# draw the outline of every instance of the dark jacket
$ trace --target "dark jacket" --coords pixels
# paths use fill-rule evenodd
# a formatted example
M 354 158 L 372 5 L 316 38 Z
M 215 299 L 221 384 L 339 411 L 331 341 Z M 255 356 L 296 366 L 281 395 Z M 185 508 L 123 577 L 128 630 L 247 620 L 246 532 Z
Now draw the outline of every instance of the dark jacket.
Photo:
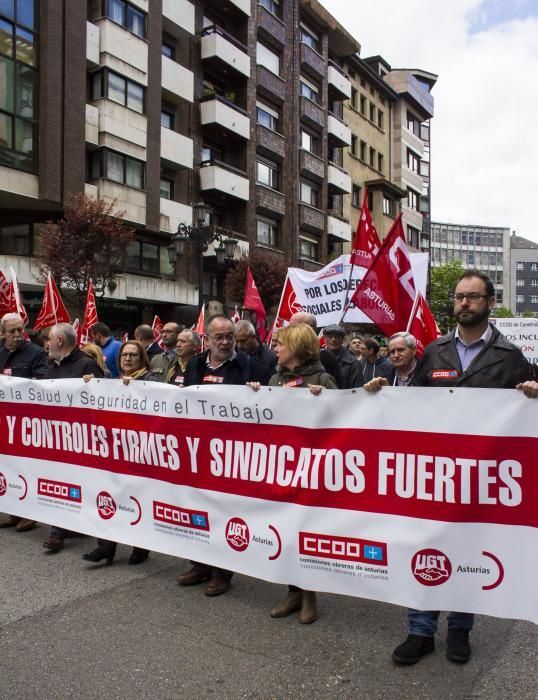
M 362 387 L 364 383 L 364 379 L 362 373 L 359 363 L 354 355 L 350 351 L 345 348 L 341 348 L 337 353 L 333 353 L 333 355 L 337 361 L 342 377 L 342 387 L 340 388 L 346 389 Z
M 55 361 L 49 365 L 46 376 L 47 379 L 61 379 L 80 378 L 86 375 L 92 374 L 97 378 L 101 378 L 105 375 L 95 360 L 78 348 L 74 348 L 71 353 L 61 360 L 59 363 Z
M 365 383 L 376 377 L 386 377 L 388 380 L 392 373 L 392 378 L 394 379 L 392 363 L 386 358 L 378 357 L 373 364 L 368 362 L 363 358 L 359 362 Z
M 13 351 L 8 351 L 4 345 L 1 346 L 0 355 L 0 374 L 31 379 L 44 379 L 48 368 L 47 355 L 43 349 L 30 341 L 26 341 L 20 347 Z
M 480 388 L 514 388 L 519 383 L 529 379 L 529 366 L 521 351 L 507 340 L 496 328 L 492 327 L 492 337 L 476 358 L 471 363 L 464 373 L 457 352 L 454 331 L 433 341 L 426 349 L 413 383 L 416 386 L 450 387 L 461 386 Z
M 241 385 L 249 381 L 257 381 L 264 385 L 268 383 L 271 372 L 253 358 L 239 351 L 236 352 L 236 356 L 231 360 L 226 362 L 220 367 L 214 370 L 208 367 L 206 362 L 209 351 L 195 356 L 189 361 L 184 378 L 184 386 L 207 384 L 224 384 Z
M 344 389 L 344 383 L 338 362 L 333 353 L 325 348 L 320 349 L 320 361 L 326 372 L 334 378 L 338 389 Z
M 311 385 L 320 385 L 328 389 L 336 389 L 337 387 L 333 377 L 325 371 L 323 366 L 319 360 L 313 360 L 292 371 L 288 370 L 284 368 L 276 372 L 269 380 L 269 386 L 285 386 L 290 384 L 294 387 L 302 387 L 306 388 Z
M 263 343 L 259 343 L 256 349 L 250 356 L 269 369 L 271 373 L 275 371 L 277 362 L 277 358 L 276 353 Z

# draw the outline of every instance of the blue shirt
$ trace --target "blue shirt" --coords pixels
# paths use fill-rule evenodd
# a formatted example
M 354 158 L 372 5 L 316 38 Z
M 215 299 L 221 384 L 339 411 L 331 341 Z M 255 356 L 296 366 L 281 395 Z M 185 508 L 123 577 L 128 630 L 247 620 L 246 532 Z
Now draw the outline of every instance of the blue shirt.
M 468 345 L 463 342 L 459 336 L 459 327 L 456 328 L 455 335 L 455 339 L 456 347 L 463 372 L 465 372 L 472 362 L 478 355 L 491 338 L 492 330 L 489 323 L 487 329 L 479 339 Z
M 116 378 L 119 377 L 118 359 L 120 350 L 122 343 L 116 340 L 111 336 L 107 341 L 104 346 L 102 346 L 101 350 L 107 367 L 110 372 L 112 378 Z

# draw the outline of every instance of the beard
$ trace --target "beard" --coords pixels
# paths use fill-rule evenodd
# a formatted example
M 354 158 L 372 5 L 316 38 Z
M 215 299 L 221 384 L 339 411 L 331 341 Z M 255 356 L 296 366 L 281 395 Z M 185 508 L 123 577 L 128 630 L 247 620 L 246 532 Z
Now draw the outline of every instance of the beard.
M 487 306 L 486 308 L 478 311 L 472 311 L 468 309 L 460 311 L 456 314 L 456 319 L 459 324 L 464 327 L 472 327 L 476 326 L 480 324 L 489 317 L 490 310 Z

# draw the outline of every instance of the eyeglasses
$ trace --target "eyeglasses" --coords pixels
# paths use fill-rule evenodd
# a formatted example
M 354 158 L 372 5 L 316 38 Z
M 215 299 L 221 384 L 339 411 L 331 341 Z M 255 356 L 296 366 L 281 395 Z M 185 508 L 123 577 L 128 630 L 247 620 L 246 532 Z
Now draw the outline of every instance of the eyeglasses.
M 216 335 L 208 335 L 207 337 L 218 342 L 230 341 L 234 341 L 236 336 L 232 333 L 228 333 L 230 334 Z
M 488 294 L 469 293 L 465 294 L 466 293 L 455 293 L 450 296 L 451 301 L 460 303 L 464 301 L 466 297 L 470 303 L 474 303 L 478 301 L 483 298 L 489 298 Z

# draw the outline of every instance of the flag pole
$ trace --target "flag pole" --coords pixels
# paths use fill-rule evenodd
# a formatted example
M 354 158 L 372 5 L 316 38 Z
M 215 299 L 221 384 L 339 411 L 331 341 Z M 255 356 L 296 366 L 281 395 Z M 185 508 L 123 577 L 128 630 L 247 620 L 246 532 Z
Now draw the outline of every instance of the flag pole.
M 419 300 L 420 291 L 417 288 L 415 295 L 415 299 L 413 305 L 407 325 L 406 330 L 407 333 L 409 333 L 416 314 L 417 309 Z
M 282 289 L 278 307 L 273 323 L 270 334 L 267 337 L 265 344 L 270 345 L 271 340 L 273 336 L 278 319 L 279 318 L 283 300 L 288 280 L 288 273 L 287 273 Z

